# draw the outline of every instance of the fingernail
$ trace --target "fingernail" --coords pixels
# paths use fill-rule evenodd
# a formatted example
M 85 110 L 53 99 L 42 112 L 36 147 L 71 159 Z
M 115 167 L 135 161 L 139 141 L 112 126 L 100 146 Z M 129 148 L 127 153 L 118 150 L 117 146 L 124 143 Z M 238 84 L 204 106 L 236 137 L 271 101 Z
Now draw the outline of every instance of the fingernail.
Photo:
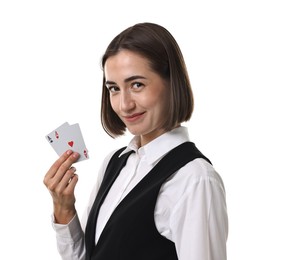
M 75 158 L 76 158 L 80 155 L 78 153 L 74 153 L 72 156 Z
M 72 152 L 72 150 L 68 150 L 67 153 L 67 155 L 70 155 Z

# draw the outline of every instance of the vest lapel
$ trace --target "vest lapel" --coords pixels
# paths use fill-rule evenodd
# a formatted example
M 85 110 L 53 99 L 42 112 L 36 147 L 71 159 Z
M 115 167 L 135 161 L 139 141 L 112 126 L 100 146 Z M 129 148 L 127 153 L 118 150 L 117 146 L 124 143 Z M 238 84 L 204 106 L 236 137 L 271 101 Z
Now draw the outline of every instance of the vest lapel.
M 129 156 L 133 151 L 124 154 L 120 157 L 117 156 L 125 149 L 125 146 L 116 152 L 112 157 L 105 172 L 105 175 L 102 182 L 95 200 L 92 207 L 89 215 L 85 232 L 86 259 L 91 259 L 92 252 L 94 248 L 95 244 L 95 240 L 96 226 L 97 218 L 100 207 L 104 200 L 109 190 L 122 169 L 126 163 Z

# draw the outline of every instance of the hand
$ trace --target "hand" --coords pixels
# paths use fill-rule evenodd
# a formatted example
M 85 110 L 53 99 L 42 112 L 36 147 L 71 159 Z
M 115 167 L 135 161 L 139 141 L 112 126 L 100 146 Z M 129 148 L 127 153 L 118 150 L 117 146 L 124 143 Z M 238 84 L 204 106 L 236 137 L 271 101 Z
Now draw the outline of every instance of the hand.
M 53 201 L 54 211 L 54 215 L 56 223 L 63 224 L 67 224 L 73 218 L 76 213 L 75 206 L 75 199 L 74 190 L 78 180 L 78 176 L 75 173 L 76 169 L 71 165 L 79 159 L 79 154 L 68 150 L 54 163 L 46 174 L 43 181 L 45 185 L 48 189 L 52 197 Z

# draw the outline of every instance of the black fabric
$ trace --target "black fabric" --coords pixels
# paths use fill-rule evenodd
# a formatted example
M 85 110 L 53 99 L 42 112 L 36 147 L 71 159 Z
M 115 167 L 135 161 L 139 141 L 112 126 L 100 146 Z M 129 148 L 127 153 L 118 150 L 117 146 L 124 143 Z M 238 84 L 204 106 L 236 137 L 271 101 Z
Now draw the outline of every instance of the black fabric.
M 174 243 L 159 234 L 154 221 L 154 210 L 159 191 L 163 183 L 174 173 L 189 162 L 197 158 L 202 158 L 211 163 L 196 147 L 194 143 L 190 142 L 185 142 L 175 148 L 165 155 L 155 167 L 139 182 L 120 203 L 114 211 L 107 223 L 96 245 L 95 244 L 96 223 L 99 209 L 105 198 L 110 188 L 126 162 L 130 153 L 125 154 L 118 158 L 118 156 L 124 148 L 120 149 L 111 159 L 106 170 L 104 178 L 88 218 L 85 234 L 86 252 L 86 260 L 93 260 L 177 260 L 177 256 Z

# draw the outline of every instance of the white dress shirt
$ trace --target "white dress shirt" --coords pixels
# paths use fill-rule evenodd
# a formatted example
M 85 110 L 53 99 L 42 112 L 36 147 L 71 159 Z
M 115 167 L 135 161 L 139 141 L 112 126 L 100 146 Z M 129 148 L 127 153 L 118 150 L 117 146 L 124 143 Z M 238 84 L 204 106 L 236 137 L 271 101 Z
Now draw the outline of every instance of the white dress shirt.
M 210 164 L 206 160 L 199 158 L 190 162 L 180 169 L 167 180 L 161 187 L 157 201 L 154 214 L 156 226 L 161 235 L 174 242 L 179 260 L 226 260 L 226 243 L 228 231 L 228 221 L 224 186 L 221 178 Z M 134 137 L 126 149 L 123 153 L 132 150 L 136 151 L 129 156 L 126 166 L 122 170 L 111 188 L 105 200 L 100 209 L 97 221 L 96 236 L 96 243 L 110 216 L 120 202 L 132 189 L 159 161 L 167 152 L 184 142 L 189 141 L 188 132 L 186 127 L 181 126 L 160 136 L 144 146 L 140 148 L 138 147 L 139 137 Z M 58 249 L 63 259 L 84 259 L 85 255 L 83 232 L 90 210 L 95 198 L 109 160 L 114 152 L 114 151 L 105 158 L 98 176 L 97 183 L 91 194 L 88 207 L 80 224 L 77 214 L 68 225 L 52 224 L 57 234 L 57 241 Z

